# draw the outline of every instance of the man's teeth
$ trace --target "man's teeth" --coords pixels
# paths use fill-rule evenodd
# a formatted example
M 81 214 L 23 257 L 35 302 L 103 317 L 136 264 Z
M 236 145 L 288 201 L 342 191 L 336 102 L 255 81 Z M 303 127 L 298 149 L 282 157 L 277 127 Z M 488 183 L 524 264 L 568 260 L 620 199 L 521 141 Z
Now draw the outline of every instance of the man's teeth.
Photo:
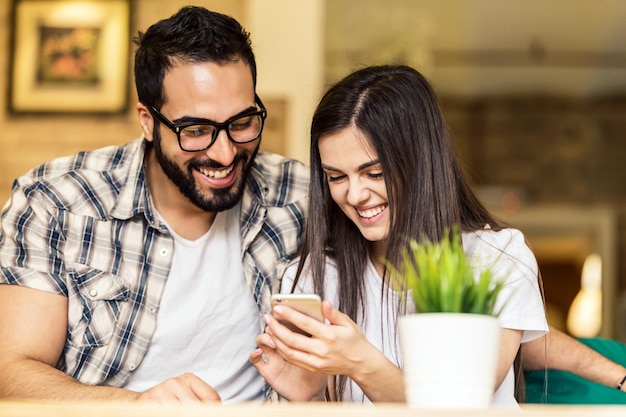
M 375 208 L 363 211 L 361 210 L 357 210 L 360 216 L 366 218 L 371 218 L 379 214 L 384 211 L 387 207 L 387 205 L 383 205 Z
M 201 167 L 198 168 L 198 171 L 202 173 L 204 175 L 211 178 L 220 179 L 224 178 L 230 174 L 233 170 L 235 166 L 231 166 L 223 170 L 211 170 Z

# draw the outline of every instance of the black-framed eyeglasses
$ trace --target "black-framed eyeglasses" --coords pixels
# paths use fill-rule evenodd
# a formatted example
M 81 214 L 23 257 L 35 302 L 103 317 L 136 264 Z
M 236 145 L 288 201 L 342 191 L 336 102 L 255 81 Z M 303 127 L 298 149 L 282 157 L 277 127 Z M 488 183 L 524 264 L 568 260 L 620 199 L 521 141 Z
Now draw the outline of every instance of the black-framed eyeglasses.
M 259 139 L 261 135 L 267 115 L 266 109 L 259 97 L 255 93 L 255 102 L 260 109 L 258 110 L 247 110 L 239 114 L 234 116 L 222 123 L 215 122 L 207 119 L 193 119 L 192 121 L 176 124 L 172 122 L 163 115 L 153 106 L 147 106 L 152 115 L 160 122 L 166 126 L 177 135 L 179 145 L 182 150 L 188 152 L 196 152 L 206 150 L 214 144 L 221 130 L 225 130 L 230 141 L 239 144 L 245 144 Z

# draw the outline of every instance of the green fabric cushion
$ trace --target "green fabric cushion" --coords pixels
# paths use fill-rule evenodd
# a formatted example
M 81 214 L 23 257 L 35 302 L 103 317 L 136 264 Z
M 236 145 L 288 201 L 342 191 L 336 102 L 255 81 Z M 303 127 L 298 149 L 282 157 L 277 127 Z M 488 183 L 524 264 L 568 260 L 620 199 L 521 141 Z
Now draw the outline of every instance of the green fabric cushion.
M 567 404 L 626 404 L 626 392 L 619 391 L 615 388 L 595 383 L 568 372 L 553 370 L 525 372 L 526 402 L 530 403 Z M 621 365 L 626 366 L 626 344 L 611 339 L 595 338 L 580 338 L 579 341 Z

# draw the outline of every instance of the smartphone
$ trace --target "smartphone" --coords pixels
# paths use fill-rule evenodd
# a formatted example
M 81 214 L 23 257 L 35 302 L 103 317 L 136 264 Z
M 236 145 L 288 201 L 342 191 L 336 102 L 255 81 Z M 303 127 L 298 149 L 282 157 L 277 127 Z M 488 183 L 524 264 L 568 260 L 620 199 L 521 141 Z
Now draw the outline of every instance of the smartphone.
M 321 322 L 324 321 L 321 304 L 321 298 L 316 294 L 273 294 L 271 298 L 271 303 L 272 309 L 277 305 L 284 305 L 300 312 Z M 307 336 L 311 336 L 310 334 L 297 327 L 292 323 L 285 320 L 279 319 L 279 322 L 293 331 Z

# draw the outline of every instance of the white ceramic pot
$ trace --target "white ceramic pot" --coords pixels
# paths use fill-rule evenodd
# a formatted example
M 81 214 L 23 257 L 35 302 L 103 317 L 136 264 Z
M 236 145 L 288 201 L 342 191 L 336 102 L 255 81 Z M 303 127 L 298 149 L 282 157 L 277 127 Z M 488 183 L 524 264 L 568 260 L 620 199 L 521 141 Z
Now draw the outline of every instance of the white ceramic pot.
M 401 347 L 403 356 L 405 389 L 407 402 L 410 407 L 426 409 L 473 409 L 490 407 L 495 387 L 495 381 L 499 352 L 501 331 L 498 319 L 493 316 L 473 314 L 449 313 L 424 313 L 410 315 L 400 318 L 399 327 Z

